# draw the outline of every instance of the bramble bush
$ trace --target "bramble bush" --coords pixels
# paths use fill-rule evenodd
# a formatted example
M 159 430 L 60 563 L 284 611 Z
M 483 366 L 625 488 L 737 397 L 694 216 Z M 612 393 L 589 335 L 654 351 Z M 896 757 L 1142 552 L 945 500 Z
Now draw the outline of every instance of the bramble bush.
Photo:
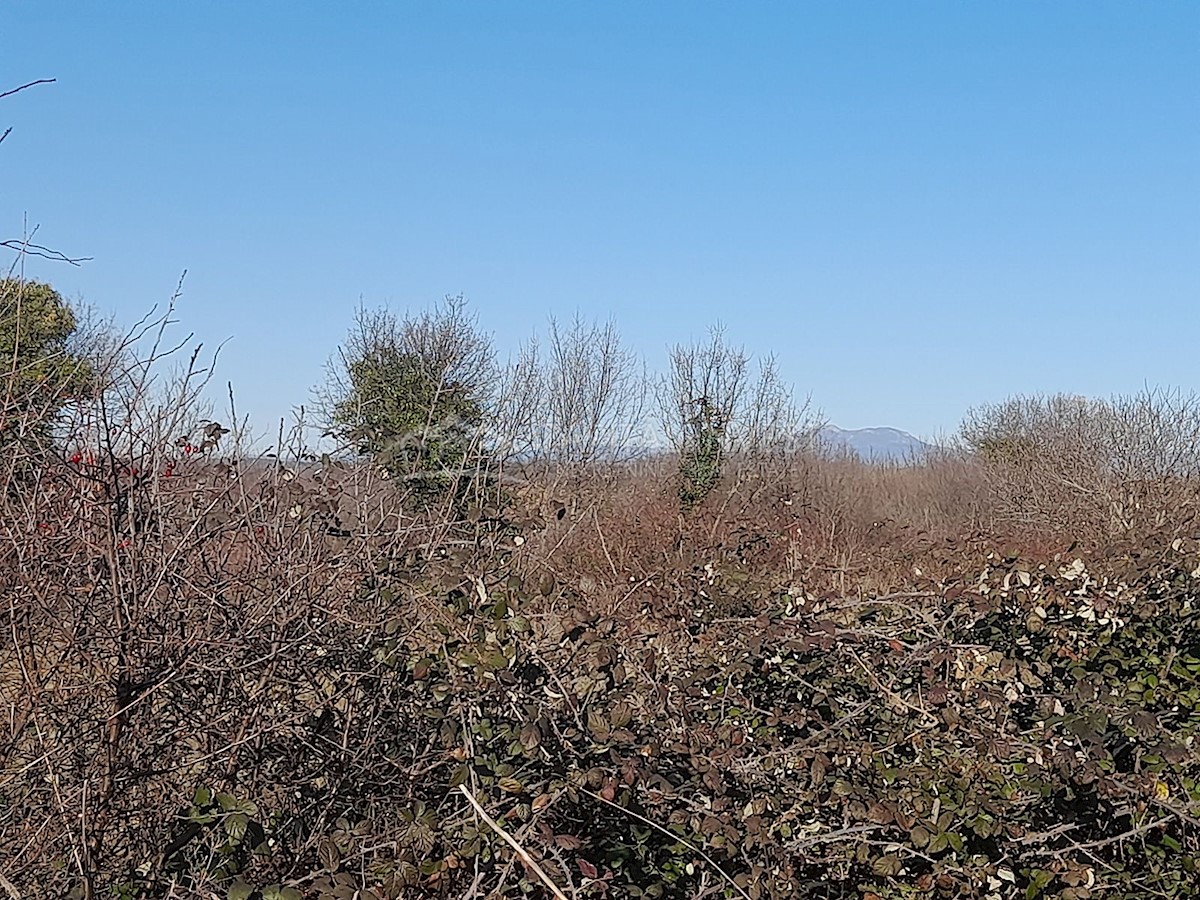
M 715 330 L 706 344 L 674 347 L 657 399 L 669 452 L 631 460 L 648 390 L 612 326 L 552 327 L 549 360 L 528 351 L 503 373 L 459 297 L 424 317 L 361 312 L 319 397 L 328 428 L 356 458 L 311 452 L 298 430 L 255 459 L 233 410 L 222 425 L 200 401 L 212 369 L 198 358 L 166 374 L 174 303 L 121 336 L 101 331 L 80 344 L 76 313 L 46 284 L 0 278 L 0 451 L 0 892 L 12 898 L 302 900 L 433 898 L 939 898 L 1099 900 L 1194 897 L 1200 878 L 1200 533 L 1195 526 L 1200 406 L 1194 397 L 1153 391 L 1129 399 L 1019 398 L 969 415 L 960 452 L 947 450 L 904 466 L 872 466 L 815 452 L 808 406 L 796 407 L 770 359 L 749 379 L 749 358 Z M 15 252 L 77 262 L 27 242 L 2 241 Z
M 1198 595 L 1200 555 L 1195 536 L 1180 527 L 1089 555 L 1008 556 L 977 541 L 927 550 L 897 590 L 849 593 L 813 573 L 793 578 L 736 548 L 694 545 L 692 558 L 629 577 L 555 571 L 551 548 L 573 524 L 552 510 L 489 507 L 451 524 L 425 521 L 373 467 L 294 459 L 248 465 L 208 447 L 203 454 L 178 453 L 169 475 L 141 481 L 82 460 L 46 470 L 36 521 L 5 513 L 5 595 L 11 597 L 4 624 L 5 767 L 0 787 L 0 870 L 17 892 L 65 896 L 291 898 L 521 896 L 544 888 L 457 791 L 463 785 L 568 895 L 587 897 L 1188 897 L 1200 850 Z M 132 519 L 95 494 L 95 484 L 123 485 L 143 515 Z
M 744 474 L 718 474 L 721 496 L 679 515 L 676 457 L 604 467 L 595 487 L 536 468 L 502 486 L 483 460 L 448 503 L 428 503 L 419 486 L 378 462 L 309 453 L 298 439 L 257 460 L 239 449 L 240 432 L 201 413 L 196 357 L 173 382 L 156 380 L 157 350 L 138 362 L 135 342 L 109 357 L 124 366 L 105 391 L 64 404 L 50 453 L 27 451 L 0 509 L 1 650 L 0 887 L 11 896 L 266 900 L 514 896 L 697 898 L 1119 898 L 1192 896 L 1200 853 L 1200 622 L 1200 539 L 1185 498 L 1113 533 L 1103 525 L 1069 548 L 1056 530 L 1001 536 L 968 460 L 949 456 L 891 470 L 791 451 L 776 462 L 778 497 Z M 577 494 L 554 498 L 545 486 L 568 483 Z

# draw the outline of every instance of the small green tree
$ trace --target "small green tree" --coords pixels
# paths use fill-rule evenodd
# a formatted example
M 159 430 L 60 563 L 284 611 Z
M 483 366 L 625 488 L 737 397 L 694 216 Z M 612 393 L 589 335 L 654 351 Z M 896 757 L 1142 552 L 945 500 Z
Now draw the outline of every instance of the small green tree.
M 334 361 L 323 399 L 332 435 L 348 443 L 358 454 L 372 457 L 394 476 L 407 479 L 418 493 L 440 493 L 474 471 L 479 460 L 479 436 L 484 423 L 492 372 L 492 351 L 489 339 L 479 332 L 461 297 L 454 297 L 432 312 L 401 318 L 388 311 L 358 310 L 355 325 Z
M 94 363 L 72 343 L 79 323 L 74 310 L 49 284 L 14 278 L 0 279 L 0 377 L 0 397 L 3 413 L 0 444 L 7 445 L 17 440 L 29 447 L 44 446 L 54 422 L 63 405 L 88 393 L 95 387 L 97 375 Z

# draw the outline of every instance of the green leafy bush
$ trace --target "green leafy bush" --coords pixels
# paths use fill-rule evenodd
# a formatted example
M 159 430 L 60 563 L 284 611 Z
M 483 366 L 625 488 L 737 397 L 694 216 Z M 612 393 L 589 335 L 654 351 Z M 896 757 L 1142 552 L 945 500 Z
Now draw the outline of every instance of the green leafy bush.
M 67 402 L 92 388 L 96 374 L 93 364 L 71 344 L 78 325 L 76 316 L 70 305 L 48 284 L 13 278 L 0 279 L 0 394 L 4 420 L 0 425 L 0 442 L 22 441 L 26 446 L 44 445 L 58 410 Z
M 389 312 L 360 310 L 354 327 L 331 369 L 324 399 L 330 434 L 344 441 L 360 455 L 370 457 L 393 475 L 404 480 L 415 494 L 427 497 L 440 495 L 477 475 L 483 453 L 481 438 L 492 371 L 491 346 L 466 313 L 463 298 L 449 298 L 441 308 L 421 315 L 399 318 Z
M 719 412 L 713 409 L 706 400 L 702 400 L 692 430 L 680 451 L 679 471 L 680 475 L 679 495 L 682 508 L 688 510 L 694 508 L 715 489 L 720 479 L 725 447 L 725 426 Z

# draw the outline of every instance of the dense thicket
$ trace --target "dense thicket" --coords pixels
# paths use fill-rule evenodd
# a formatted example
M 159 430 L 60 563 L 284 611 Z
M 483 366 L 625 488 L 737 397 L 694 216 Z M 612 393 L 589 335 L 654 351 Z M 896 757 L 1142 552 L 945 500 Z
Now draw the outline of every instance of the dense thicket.
M 1000 486 L 1017 457 L 996 444 L 897 466 L 871 466 L 795 444 L 724 456 L 709 488 L 680 514 L 680 456 L 667 454 L 583 466 L 538 455 L 487 453 L 500 444 L 473 439 L 481 469 L 463 503 L 413 502 L 421 488 L 372 453 L 359 461 L 280 448 L 255 461 L 197 405 L 205 371 L 192 362 L 173 382 L 156 382 L 158 332 L 146 359 L 115 352 L 124 367 L 106 391 L 64 406 L 55 454 L 25 457 L 36 474 L 7 490 L 0 514 L 0 704 L 0 887 L 14 896 L 299 898 L 520 896 L 555 890 L 572 897 L 1187 897 L 1200 852 L 1200 643 L 1197 618 L 1200 554 L 1188 473 L 1174 473 L 1156 508 L 1125 518 L 1016 518 Z M 1154 429 L 1181 429 L 1187 418 L 1158 417 Z

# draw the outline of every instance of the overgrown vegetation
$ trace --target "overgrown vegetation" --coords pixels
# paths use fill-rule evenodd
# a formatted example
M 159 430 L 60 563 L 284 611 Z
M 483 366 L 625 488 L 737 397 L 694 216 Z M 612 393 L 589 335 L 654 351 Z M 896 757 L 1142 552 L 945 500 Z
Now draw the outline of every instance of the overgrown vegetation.
M 255 458 L 233 409 L 218 418 L 202 402 L 213 364 L 170 335 L 175 302 L 122 333 L 94 329 L 81 344 L 74 313 L 47 284 L 0 280 L 5 434 L 0 526 L 0 894 L 22 897 L 325 900 L 553 896 L 561 898 L 1095 898 L 1192 897 L 1200 880 L 1200 528 L 1195 519 L 1200 418 L 1194 398 L 1164 391 L 1107 400 L 1021 397 L 971 414 L 960 447 L 894 466 L 825 455 L 812 440 L 818 419 L 783 386 L 770 359 L 757 365 L 722 337 L 675 348 L 655 389 L 612 325 L 551 325 L 546 357 L 531 343 L 505 368 L 458 298 L 423 316 L 360 311 L 322 395 L 333 453 L 308 448 L 299 428 Z M 638 454 L 647 396 L 656 397 L 664 449 Z
M 1139 394 L 1103 400 L 1066 395 L 1014 397 L 1004 403 L 973 410 L 962 428 L 966 444 L 982 463 L 1002 512 L 1012 519 L 1064 529 L 1073 527 L 1121 532 L 1160 514 L 1194 491 L 1200 477 L 1200 398 L 1177 391 L 1147 389 Z
M 533 401 L 487 393 L 487 341 L 463 343 L 461 306 L 356 332 L 387 352 L 345 355 L 352 393 L 334 410 L 363 461 L 307 452 L 299 436 L 258 461 L 237 450 L 239 435 L 204 417 L 198 390 L 211 370 L 192 364 L 160 383 L 169 312 L 114 343 L 103 391 L 73 396 L 59 411 L 54 453 L 25 456 L 37 477 L 7 491 L 2 513 L 4 614 L 0 872 L 6 892 L 19 896 L 300 898 L 521 896 L 555 890 L 568 897 L 1186 897 L 1192 892 L 1200 849 L 1200 640 L 1196 622 L 1200 559 L 1189 472 L 1174 473 L 1147 514 L 1101 519 L 1049 501 L 1042 519 L 1012 505 L 1013 491 L 1042 471 L 1001 443 L 1081 431 L 1048 415 L 998 439 L 978 423 L 1011 420 L 988 411 L 967 427 L 977 449 L 888 468 L 823 456 L 798 440 L 755 443 L 753 421 L 796 421 L 752 407 L 773 392 L 680 391 L 722 401 L 739 427 L 709 452 L 702 428 L 687 432 L 682 452 L 609 463 L 506 452 L 485 418 Z M 1191 427 L 1174 395 L 1151 395 L 1140 408 L 1158 446 L 1181 445 L 1172 430 Z M 423 466 L 475 486 L 472 503 L 429 504 L 423 481 L 403 476 Z M 423 430 L 453 405 L 475 433 Z M 678 486 L 690 452 L 699 466 L 690 498 Z M 16 366 L 7 387 L 14 396 L 32 388 Z M 607 357 L 578 353 L 567 364 L 586 368 Z M 595 380 L 541 380 L 562 392 Z M 417 428 L 421 440 L 396 444 L 397 432 Z

